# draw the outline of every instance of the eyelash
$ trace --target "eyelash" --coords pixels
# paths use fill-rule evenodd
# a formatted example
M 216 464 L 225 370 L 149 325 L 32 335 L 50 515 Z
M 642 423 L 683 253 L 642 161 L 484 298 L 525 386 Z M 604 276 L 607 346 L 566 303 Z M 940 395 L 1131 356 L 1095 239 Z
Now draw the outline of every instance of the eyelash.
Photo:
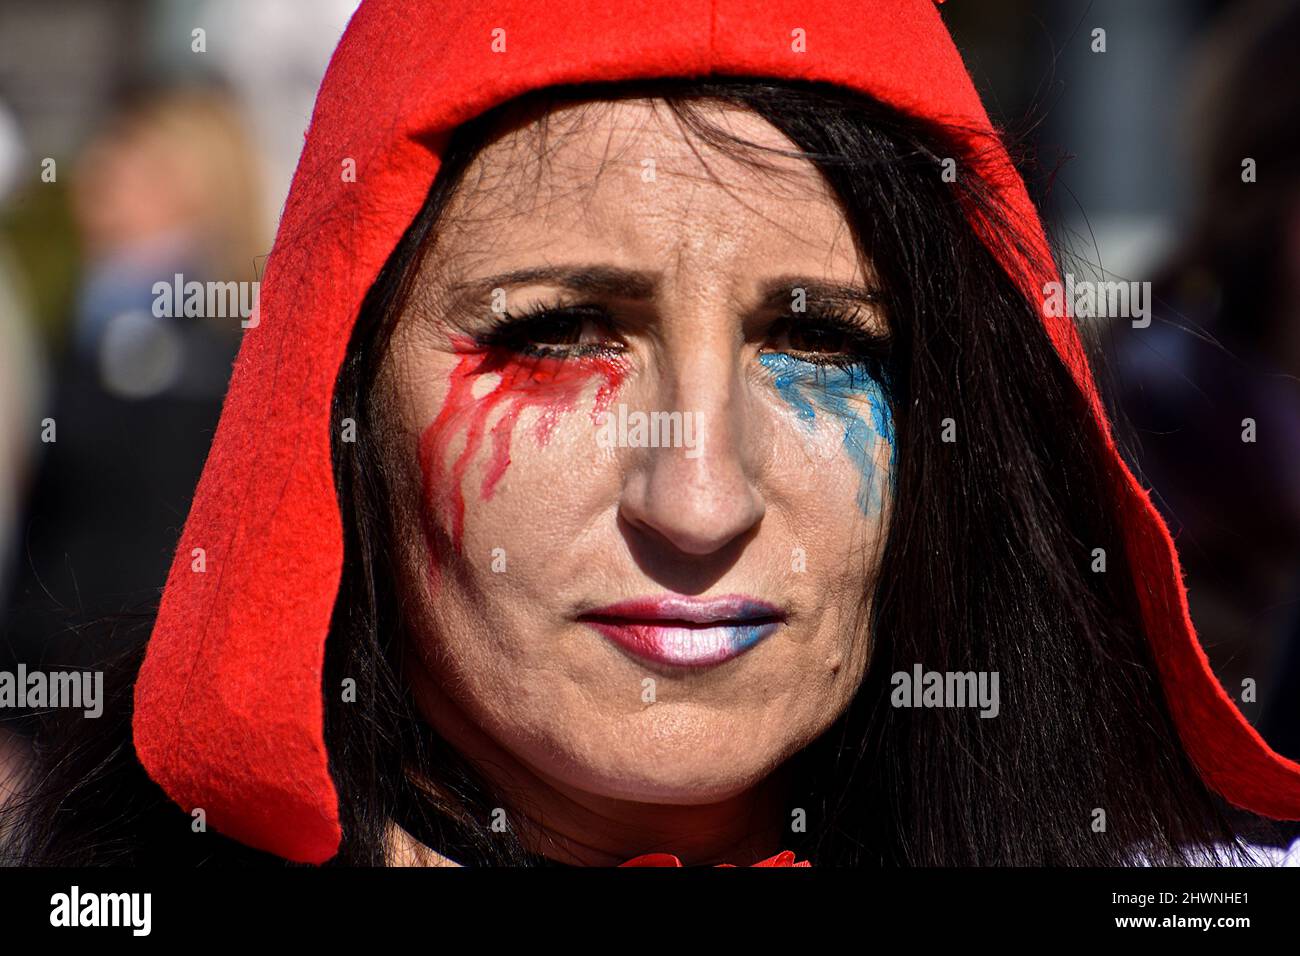
M 490 328 L 475 338 L 479 348 L 502 349 L 531 357 L 562 359 L 602 356 L 611 357 L 623 353 L 624 347 L 597 343 L 560 345 L 540 345 L 535 341 L 540 335 L 553 334 L 567 322 L 589 320 L 608 330 L 613 327 L 613 319 L 603 307 L 589 304 L 564 305 L 540 302 L 520 313 L 499 313 Z M 891 350 L 891 338 L 888 334 L 866 330 L 855 318 L 857 311 L 833 305 L 814 305 L 802 314 L 784 314 L 774 324 L 769 334 L 826 330 L 844 334 L 847 350 L 840 353 L 811 352 L 794 349 L 777 350 L 779 354 L 789 354 L 811 364 L 848 370 L 865 368 L 877 373 L 887 364 Z
M 889 334 L 864 328 L 855 317 L 858 313 L 854 309 L 829 304 L 813 306 L 797 317 L 793 314 L 784 314 L 773 327 L 770 335 L 797 331 L 808 332 L 826 330 L 842 333 L 845 339 L 846 351 L 837 353 L 809 352 L 796 349 L 780 350 L 782 354 L 790 354 L 801 360 L 818 366 L 839 368 L 850 371 L 866 367 L 869 371 L 879 372 L 887 365 L 891 352 L 891 338 Z
M 615 355 L 622 352 L 624 348 L 597 344 L 539 345 L 534 341 L 537 336 L 553 332 L 562 321 L 588 319 L 607 328 L 613 324 L 607 310 L 595 305 L 563 305 L 541 302 L 520 313 L 505 312 L 497 315 L 489 329 L 475 338 L 481 348 L 502 349 L 533 357 L 561 359 Z

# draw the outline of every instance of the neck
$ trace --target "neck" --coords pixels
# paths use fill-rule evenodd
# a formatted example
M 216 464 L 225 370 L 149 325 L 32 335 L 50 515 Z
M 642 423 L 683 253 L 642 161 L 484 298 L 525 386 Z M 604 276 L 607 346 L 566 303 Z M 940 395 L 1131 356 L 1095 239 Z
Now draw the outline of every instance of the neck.
M 422 672 L 412 677 L 420 707 L 438 734 L 473 764 L 495 793 L 520 796 L 507 810 L 510 825 L 526 850 L 566 864 L 584 866 L 613 866 L 644 853 L 672 853 L 688 866 L 724 863 L 747 866 L 778 853 L 788 841 L 784 827 L 789 779 L 785 766 L 745 791 L 721 801 L 689 805 L 639 802 L 608 797 L 575 788 L 524 763 L 491 738 L 442 692 L 437 682 Z

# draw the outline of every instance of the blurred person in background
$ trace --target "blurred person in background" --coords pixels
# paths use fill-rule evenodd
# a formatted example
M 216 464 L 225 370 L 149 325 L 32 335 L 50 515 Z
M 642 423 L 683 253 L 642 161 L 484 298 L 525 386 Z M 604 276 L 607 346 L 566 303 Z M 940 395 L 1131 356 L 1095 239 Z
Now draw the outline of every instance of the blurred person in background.
M 42 405 L 45 387 L 44 361 L 34 336 L 35 325 L 29 295 L 19 266 L 6 242 L 0 237 L 0 593 L 11 572 L 15 558 L 14 530 L 17 524 L 21 501 L 28 485 L 37 443 L 37 409 Z M 4 207 L 18 183 L 26 153 L 18 125 L 4 104 L 0 101 L 0 207 Z
M 15 574 L 4 643 L 17 660 L 74 662 L 94 650 L 79 647 L 73 628 L 86 620 L 156 602 L 217 419 L 241 329 L 241 315 L 187 315 L 178 301 L 157 309 L 157 283 L 237 282 L 254 289 L 266 248 L 260 169 L 231 98 L 219 88 L 177 88 L 131 90 L 82 152 L 75 167 L 71 199 L 84 259 L 74 313 L 50 409 L 56 439 L 43 445 L 44 456 L 18 536 Z
M 241 119 L 224 93 L 202 89 L 136 93 L 123 111 L 86 149 L 78 164 L 73 204 L 85 254 L 86 272 L 79 295 L 74 336 L 77 352 L 88 359 L 98 355 L 106 375 L 118 370 L 104 351 L 115 347 L 106 341 L 123 315 L 143 310 L 153 316 L 154 282 L 172 280 L 175 272 L 196 279 L 249 281 L 256 278 L 257 263 L 270 239 L 262 233 L 259 175 Z M 125 376 L 112 387 L 132 392 L 158 392 L 162 383 L 150 376 L 141 382 Z M 216 335 L 228 347 L 233 337 L 229 323 L 193 326 L 197 332 Z M 210 382 L 177 381 L 180 389 L 210 391 Z M 200 351 L 193 356 L 201 364 L 189 371 L 216 368 Z
M 35 325 L 27 291 L 16 262 L 6 243 L 0 238 L 0 596 L 17 557 L 15 530 L 21 513 L 20 505 L 30 481 L 37 445 L 38 408 L 42 405 L 45 389 L 45 365 L 34 336 Z M 5 206 L 18 182 L 26 152 L 17 122 L 0 101 L 0 207 Z M 26 741 L 10 732 L 6 721 L 0 719 L 0 806 L 17 783 L 16 775 L 25 763 Z
M 326 62 L 357 0 L 318 0 L 304 20 L 300 0 L 157 0 L 126 16 L 116 9 L 96 31 L 87 4 L 78 7 L 80 32 L 68 33 L 68 8 L 8 8 L 9 40 L 46 22 L 44 29 L 5 47 L 7 77 L 28 100 L 26 113 L 79 131 L 90 116 L 97 127 L 68 183 L 37 180 L 37 158 L 64 155 L 69 147 L 45 124 L 24 151 L 19 127 L 0 103 L 0 211 L 15 213 L 19 223 L 4 223 L 17 255 L 11 261 L 0 238 L 0 668 L 16 660 L 79 659 L 89 652 L 69 627 L 121 608 L 154 603 L 214 427 L 239 330 L 235 320 L 156 320 L 152 314 L 152 284 L 181 272 L 187 279 L 258 280 Z M 10 714 L 0 724 L 0 804 L 6 794 L 5 769 L 27 746 Z M 121 74 L 154 77 L 107 113 L 89 88 L 118 84 Z M 196 58 L 189 43 L 193 26 L 202 25 L 214 40 L 209 53 Z M 110 57 L 95 55 L 109 22 L 117 32 Z M 48 415 L 57 423 L 57 442 L 40 442 L 41 423 Z M 78 66 L 49 60 L 51 37 Z
M 1178 540 L 1186 571 L 1193 621 L 1225 687 L 1277 751 L 1300 758 L 1300 85 L 1295 82 L 1295 55 L 1300 46 L 1300 5 L 1288 0 L 1267 0 L 1234 7 L 1210 33 L 1194 73 L 1184 122 L 1191 134 L 1197 202 L 1180 246 L 1154 282 L 1155 321 L 1140 329 L 1121 319 L 1102 337 L 1110 350 L 1118 401 L 1135 430 L 1142 467 Z M 1242 440 L 1247 418 L 1255 421 L 1255 441 Z

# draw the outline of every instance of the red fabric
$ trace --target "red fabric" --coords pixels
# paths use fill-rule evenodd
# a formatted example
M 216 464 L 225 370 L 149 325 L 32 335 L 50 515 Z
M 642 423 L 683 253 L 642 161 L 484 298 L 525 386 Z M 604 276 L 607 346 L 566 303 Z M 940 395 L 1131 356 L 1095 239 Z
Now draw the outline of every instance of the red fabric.
M 215 440 L 183 532 L 135 694 L 134 735 L 138 756 L 151 776 L 183 808 L 203 807 L 212 826 L 235 839 L 296 861 L 321 862 L 335 854 L 340 837 L 339 816 L 322 731 L 324 642 L 342 568 L 341 524 L 331 477 L 329 423 L 332 388 L 362 296 L 417 211 L 438 168 L 441 138 L 456 125 L 522 92 L 556 83 L 718 73 L 830 81 L 864 92 L 906 111 L 987 129 L 988 118 L 932 0 L 663 0 L 650 9 L 635 0 L 366 0 L 354 17 L 327 71 L 261 290 L 259 323 L 244 338 Z M 1054 342 L 1099 417 L 1155 656 L 1178 730 L 1193 761 L 1211 786 L 1237 805 L 1272 817 L 1300 818 L 1300 766 L 1272 752 L 1220 687 L 1193 632 L 1174 543 L 1147 495 L 1119 458 L 1071 320 L 1044 318 Z M 1017 174 L 1000 153 L 978 171 L 1000 187 L 1033 246 L 1029 261 L 991 246 L 1034 299 L 1054 270 L 1037 216 Z M 791 52 L 791 30 L 805 30 L 806 53 Z M 504 28 L 508 53 L 491 51 L 495 28 Z M 196 548 L 205 550 L 206 571 L 191 570 Z M 343 181 L 342 164 L 355 160 L 356 182 Z
M 651 853 L 635 857 L 619 865 L 619 867 L 684 867 L 677 855 L 666 853 Z M 795 862 L 795 852 L 786 850 L 752 865 L 756 867 L 811 867 L 810 861 Z M 716 868 L 735 868 L 734 864 L 718 864 Z

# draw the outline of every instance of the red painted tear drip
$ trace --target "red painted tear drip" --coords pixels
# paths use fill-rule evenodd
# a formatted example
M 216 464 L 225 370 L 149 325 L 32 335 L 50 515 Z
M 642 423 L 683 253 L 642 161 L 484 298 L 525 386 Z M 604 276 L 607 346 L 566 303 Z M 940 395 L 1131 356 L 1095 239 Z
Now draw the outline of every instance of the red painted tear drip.
M 591 418 L 608 409 L 626 371 L 615 359 L 586 357 L 566 358 L 500 355 L 476 349 L 472 342 L 458 342 L 457 347 L 466 351 L 451 376 L 450 391 L 436 419 L 423 431 L 419 452 L 424 478 L 424 499 L 430 516 L 450 515 L 453 546 L 460 551 L 464 528 L 465 500 L 463 485 L 470 464 L 482 445 L 487 421 L 498 406 L 506 409 L 491 429 L 491 456 L 479 491 L 483 500 L 489 500 L 510 463 L 510 450 L 516 425 L 524 409 L 536 407 L 543 410 L 533 433 L 540 448 L 548 443 L 562 413 L 573 410 L 586 386 L 594 379 L 600 379 Z M 497 374 L 501 378 L 492 390 L 476 398 L 472 392 L 476 379 L 485 374 Z M 446 464 L 452 439 L 463 431 L 467 441 L 446 474 Z

